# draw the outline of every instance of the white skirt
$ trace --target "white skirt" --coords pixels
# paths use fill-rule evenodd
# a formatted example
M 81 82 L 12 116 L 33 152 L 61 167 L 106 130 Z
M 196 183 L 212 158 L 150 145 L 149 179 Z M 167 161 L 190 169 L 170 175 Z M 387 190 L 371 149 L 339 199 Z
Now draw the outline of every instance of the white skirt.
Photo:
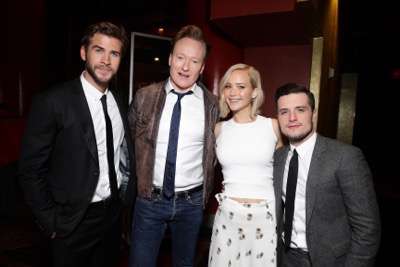
M 209 266 L 222 267 L 255 267 L 259 266 L 268 267 L 276 266 L 276 232 L 275 205 L 274 201 L 263 201 L 259 203 L 246 204 L 240 203 L 227 197 L 223 192 L 215 196 L 220 204 L 215 217 L 209 255 Z

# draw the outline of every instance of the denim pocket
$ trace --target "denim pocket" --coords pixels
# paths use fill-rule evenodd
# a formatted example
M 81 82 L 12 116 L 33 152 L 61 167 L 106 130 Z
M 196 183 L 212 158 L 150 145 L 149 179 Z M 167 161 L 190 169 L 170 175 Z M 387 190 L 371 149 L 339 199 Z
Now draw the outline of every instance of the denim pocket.
M 199 191 L 187 196 L 187 201 L 192 205 L 197 206 L 201 206 L 203 202 L 203 190 L 202 190 L 200 191 Z

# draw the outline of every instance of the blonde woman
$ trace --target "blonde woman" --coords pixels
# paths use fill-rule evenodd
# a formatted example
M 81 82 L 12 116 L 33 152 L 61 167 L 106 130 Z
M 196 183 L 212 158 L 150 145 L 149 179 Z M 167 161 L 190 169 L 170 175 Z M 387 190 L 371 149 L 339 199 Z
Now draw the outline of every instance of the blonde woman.
M 276 266 L 276 234 L 275 201 L 272 177 L 273 173 L 273 155 L 275 150 L 281 143 L 279 128 L 276 120 L 258 115 L 259 111 L 264 99 L 259 72 L 254 67 L 243 64 L 237 64 L 230 67 L 225 74 L 219 84 L 219 102 L 222 118 L 232 115 L 230 119 L 217 124 L 215 128 L 217 157 L 222 167 L 223 177 L 223 192 L 216 195 L 219 204 L 214 223 L 209 256 L 209 266 L 247 266 Z

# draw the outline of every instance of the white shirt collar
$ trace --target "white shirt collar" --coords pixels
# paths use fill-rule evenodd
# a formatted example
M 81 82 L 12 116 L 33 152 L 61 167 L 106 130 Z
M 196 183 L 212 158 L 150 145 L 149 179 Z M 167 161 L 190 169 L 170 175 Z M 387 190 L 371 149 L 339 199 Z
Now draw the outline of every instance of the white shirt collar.
M 194 94 L 197 98 L 201 98 L 202 96 L 202 90 L 195 82 L 190 89 L 187 91 L 193 91 L 193 96 Z M 174 88 L 171 81 L 171 78 L 169 78 L 167 83 L 165 87 L 165 90 L 167 94 L 169 94 L 171 90 L 175 89 Z
M 290 149 L 292 153 L 295 148 L 297 152 L 299 156 L 299 157 L 304 159 L 307 158 L 311 158 L 311 156 L 315 146 L 316 140 L 317 135 L 316 132 L 312 132 L 314 133 L 306 140 L 301 144 L 297 146 L 292 146 L 294 145 L 290 144 Z
M 104 93 L 100 92 L 99 90 L 86 80 L 86 79 L 83 74 L 85 73 L 83 71 L 80 77 L 80 78 L 82 85 L 83 88 L 86 95 L 91 98 L 99 101 L 103 95 L 107 95 L 109 91 L 108 88 L 106 89 Z

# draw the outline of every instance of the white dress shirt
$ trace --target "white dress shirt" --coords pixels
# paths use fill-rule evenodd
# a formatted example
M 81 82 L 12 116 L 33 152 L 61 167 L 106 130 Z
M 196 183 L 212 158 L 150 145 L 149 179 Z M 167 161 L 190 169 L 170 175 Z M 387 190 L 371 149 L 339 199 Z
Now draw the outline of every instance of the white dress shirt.
M 290 247 L 300 248 L 303 250 L 308 251 L 307 243 L 306 238 L 306 189 L 307 179 L 313 151 L 315 146 L 316 138 L 316 133 L 314 132 L 308 139 L 297 147 L 290 145 L 290 150 L 286 161 L 284 173 L 283 190 L 282 198 L 285 200 L 287 179 L 289 167 L 290 160 L 293 154 L 293 150 L 296 149 L 298 156 L 298 175 L 296 191 L 295 198 L 295 202 L 292 233 L 291 239 L 291 243 Z
M 116 102 L 111 92 L 107 88 L 104 93 L 104 94 L 97 89 L 86 80 L 82 74 L 80 77 L 83 89 L 89 108 L 94 128 L 99 160 L 99 179 L 95 193 L 92 199 L 92 202 L 100 201 L 110 196 L 109 172 L 107 156 L 106 135 L 106 127 L 104 114 L 100 98 L 105 94 L 107 97 L 107 109 L 112 125 L 113 130 L 114 156 L 114 162 L 117 178 L 118 185 L 120 185 L 121 179 L 121 174 L 118 167 L 120 160 L 120 147 L 123 141 L 124 135 L 124 130 L 121 116 Z
M 202 184 L 204 178 L 202 165 L 203 161 L 204 133 L 205 118 L 203 90 L 199 87 L 195 83 L 192 88 L 193 94 L 186 95 L 181 100 L 181 114 L 177 152 L 175 182 L 175 191 L 181 191 L 196 187 Z M 173 87 L 169 79 L 165 87 L 166 93 L 166 98 L 160 121 L 156 149 L 153 184 L 157 187 L 162 187 L 163 183 L 169 136 L 171 118 L 174 106 L 178 99 L 177 95 L 171 92 Z

